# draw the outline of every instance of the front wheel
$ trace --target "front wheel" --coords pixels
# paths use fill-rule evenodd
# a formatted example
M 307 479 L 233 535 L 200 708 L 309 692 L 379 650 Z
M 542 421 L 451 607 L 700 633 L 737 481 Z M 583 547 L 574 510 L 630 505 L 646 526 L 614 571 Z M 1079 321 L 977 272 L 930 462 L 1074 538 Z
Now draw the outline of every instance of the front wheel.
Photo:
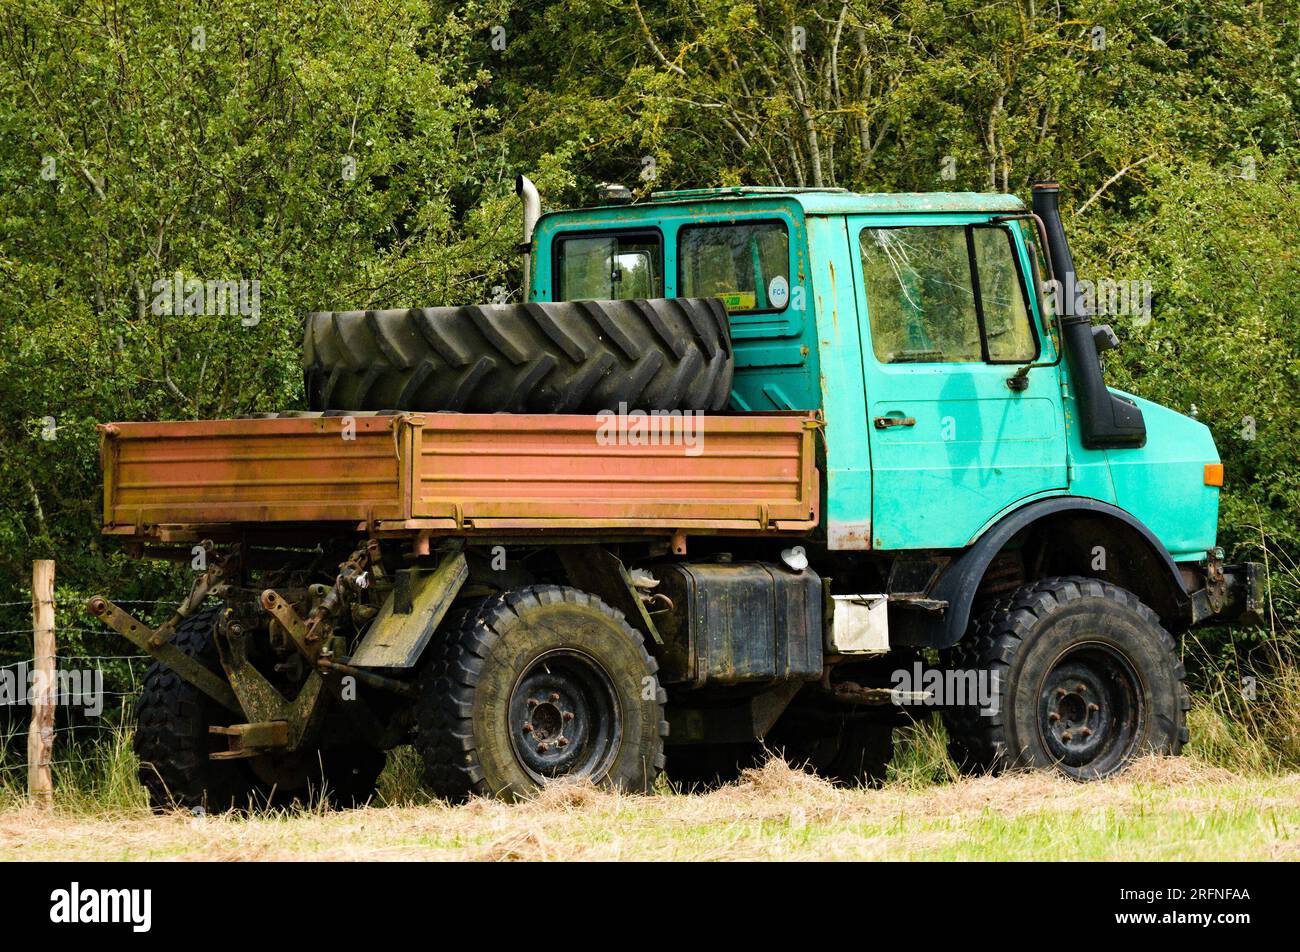
M 993 772 L 1016 767 L 1051 768 L 1075 779 L 1090 780 L 1114 774 L 1145 753 L 1176 755 L 1187 740 L 1186 713 L 1191 704 L 1174 638 L 1162 626 L 1157 616 L 1131 592 L 1092 578 L 1066 577 L 1046 579 L 1024 586 L 983 613 L 948 657 L 951 665 L 974 690 L 974 702 L 950 707 L 945 714 L 953 759 L 967 772 Z
M 622 615 L 594 596 L 573 588 L 539 584 L 486 600 L 448 620 L 446 640 L 421 675 L 417 705 L 417 747 L 426 766 L 426 782 L 435 794 L 456 801 L 475 794 L 517 799 L 561 778 L 586 778 L 600 786 L 647 793 L 663 766 L 664 706 L 667 697 L 656 679 L 657 664 Z

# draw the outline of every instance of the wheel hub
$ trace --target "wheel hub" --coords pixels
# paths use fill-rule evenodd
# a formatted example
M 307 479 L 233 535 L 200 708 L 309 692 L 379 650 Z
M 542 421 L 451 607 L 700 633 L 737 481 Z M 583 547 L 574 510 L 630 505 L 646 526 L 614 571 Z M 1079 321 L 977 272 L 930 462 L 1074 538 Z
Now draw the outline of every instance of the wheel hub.
M 1074 647 L 1061 656 L 1048 672 L 1040 691 L 1039 712 L 1040 735 L 1048 755 L 1069 774 L 1084 777 L 1099 776 L 1109 772 L 1127 759 L 1141 733 L 1142 721 L 1141 691 L 1131 665 L 1119 652 L 1107 645 L 1087 644 Z
M 619 712 L 611 682 L 603 668 L 588 655 L 566 649 L 546 653 L 531 664 L 516 683 L 509 705 L 510 738 L 517 758 L 526 771 L 541 783 L 561 776 L 598 777 L 607 770 L 621 738 Z

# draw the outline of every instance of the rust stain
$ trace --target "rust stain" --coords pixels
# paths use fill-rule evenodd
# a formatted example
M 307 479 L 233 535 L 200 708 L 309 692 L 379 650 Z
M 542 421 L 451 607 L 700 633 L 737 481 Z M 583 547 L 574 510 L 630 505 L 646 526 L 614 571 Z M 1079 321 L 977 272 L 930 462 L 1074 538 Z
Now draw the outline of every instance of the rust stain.
M 833 262 L 828 261 L 827 264 L 830 280 L 831 316 L 837 339 L 839 334 L 837 307 L 836 278 Z
M 829 548 L 833 550 L 866 550 L 872 548 L 872 527 L 870 521 L 833 521 L 828 522 L 827 533 L 827 543 Z

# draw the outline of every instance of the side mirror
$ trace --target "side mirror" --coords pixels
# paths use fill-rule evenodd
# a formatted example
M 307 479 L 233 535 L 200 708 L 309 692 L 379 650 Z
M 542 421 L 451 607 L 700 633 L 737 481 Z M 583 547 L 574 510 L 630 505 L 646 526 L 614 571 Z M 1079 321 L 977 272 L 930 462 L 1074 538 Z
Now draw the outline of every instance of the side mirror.
M 1099 355 L 1105 352 L 1119 347 L 1120 341 L 1110 325 L 1093 325 L 1092 330 L 1092 336 L 1094 345 Z

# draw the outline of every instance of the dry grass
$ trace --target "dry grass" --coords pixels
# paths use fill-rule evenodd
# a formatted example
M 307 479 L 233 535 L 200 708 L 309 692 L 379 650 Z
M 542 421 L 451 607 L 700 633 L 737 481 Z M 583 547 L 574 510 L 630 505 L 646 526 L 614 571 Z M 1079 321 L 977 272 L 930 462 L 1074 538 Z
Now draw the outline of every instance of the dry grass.
M 1084 786 L 1044 774 L 973 779 L 919 788 L 897 781 L 875 791 L 837 788 L 777 761 L 745 773 L 739 782 L 706 794 L 617 795 L 579 784 L 551 786 L 533 801 L 512 805 L 482 799 L 457 808 L 431 801 L 336 812 L 309 809 L 248 817 L 229 815 L 197 817 L 182 812 L 158 817 L 136 808 L 88 813 L 72 804 L 47 813 L 16 804 L 0 812 L 0 859 L 89 860 L 363 860 L 386 859 L 475 860 L 1146 859 L 1164 860 L 1300 858 L 1300 774 L 1248 777 L 1188 760 L 1150 760 L 1113 780 Z
M 57 808 L 45 813 L 27 806 L 19 772 L 0 772 L 0 859 L 85 860 L 358 860 L 381 859 L 476 860 L 751 860 L 762 859 L 1165 860 L 1300 859 L 1300 684 L 1294 642 L 1286 641 L 1254 699 L 1242 698 L 1237 675 L 1226 671 L 1195 696 L 1190 721 L 1192 743 L 1183 758 L 1142 760 L 1117 778 L 1081 785 L 1046 773 L 962 780 L 946 752 L 946 736 L 934 717 L 899 731 L 889 782 L 879 790 L 838 788 L 776 760 L 744 774 L 739 782 L 709 793 L 687 795 L 662 782 L 655 796 L 623 796 L 580 785 L 551 786 L 532 802 L 511 805 L 481 799 L 457 808 L 432 800 L 420 789 L 420 764 L 410 748 L 396 750 L 381 781 L 379 802 L 365 809 L 333 812 L 319 806 L 248 816 L 153 815 L 147 810 L 126 726 L 110 734 L 73 764 L 56 769 Z

